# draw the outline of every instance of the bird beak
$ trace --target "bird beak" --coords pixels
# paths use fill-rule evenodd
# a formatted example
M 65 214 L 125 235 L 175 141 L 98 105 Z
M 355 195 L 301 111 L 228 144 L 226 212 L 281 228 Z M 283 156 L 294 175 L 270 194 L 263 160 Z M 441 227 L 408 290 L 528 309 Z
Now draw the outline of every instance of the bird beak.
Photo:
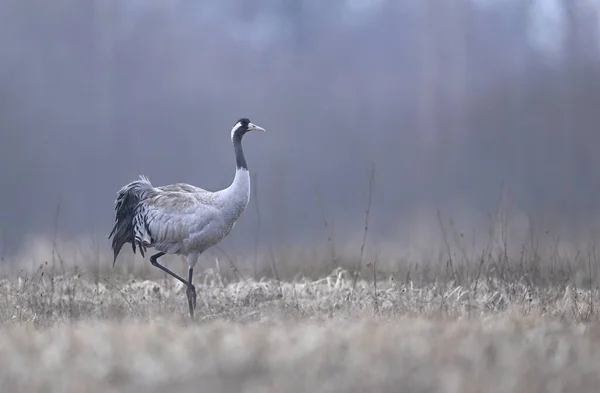
M 265 129 L 252 123 L 249 123 L 248 126 L 248 130 L 251 131 L 260 131 L 265 132 Z

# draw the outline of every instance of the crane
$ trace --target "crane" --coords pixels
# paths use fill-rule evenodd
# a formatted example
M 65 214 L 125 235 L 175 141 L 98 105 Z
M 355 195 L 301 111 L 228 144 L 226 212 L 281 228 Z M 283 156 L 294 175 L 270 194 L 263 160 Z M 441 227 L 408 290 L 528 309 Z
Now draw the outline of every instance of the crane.
M 236 222 L 248 205 L 250 196 L 250 176 L 242 145 L 242 137 L 249 131 L 266 131 L 261 127 L 253 123 L 247 118 L 240 118 L 230 131 L 236 160 L 236 170 L 234 178 L 229 187 L 213 192 L 185 183 L 177 183 L 169 185 L 154 187 L 146 176 L 141 175 L 139 179 L 128 183 L 119 190 L 115 202 L 115 224 L 109 236 L 112 240 L 112 249 L 114 253 L 113 266 L 122 247 L 127 243 L 131 243 L 134 254 L 138 248 L 143 258 L 148 247 L 159 251 L 149 257 L 151 264 L 185 284 L 190 316 L 193 320 L 197 296 L 195 287 L 192 282 L 193 270 L 201 254 L 210 247 L 218 243 L 229 234 Z M 157 261 L 166 254 L 182 255 L 186 258 L 188 266 L 188 276 L 187 280 L 172 271 Z

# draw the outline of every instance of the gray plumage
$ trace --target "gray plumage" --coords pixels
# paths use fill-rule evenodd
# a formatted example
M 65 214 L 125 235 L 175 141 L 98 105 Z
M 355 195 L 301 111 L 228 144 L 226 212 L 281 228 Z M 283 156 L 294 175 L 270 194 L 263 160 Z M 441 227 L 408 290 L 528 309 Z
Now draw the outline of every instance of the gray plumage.
M 148 248 L 155 248 L 159 253 L 150 257 L 151 263 L 187 285 L 191 317 L 195 306 L 195 289 L 192 284 L 192 272 L 200 254 L 223 239 L 230 232 L 248 204 L 250 195 L 250 178 L 241 144 L 242 136 L 250 130 L 265 131 L 252 123 L 248 119 L 242 118 L 236 123 L 231 132 L 237 164 L 235 176 L 230 186 L 222 190 L 211 192 L 195 186 L 183 183 L 154 187 L 145 176 L 124 186 L 118 191 L 115 203 L 115 224 L 110 234 L 114 255 L 113 266 L 120 251 L 125 244 L 131 243 L 134 254 L 138 248 L 143 257 Z M 158 263 L 157 259 L 165 254 L 174 254 L 186 256 L 188 264 L 188 281 Z
M 223 239 L 230 231 L 248 203 L 250 190 L 247 170 L 237 170 L 235 179 L 231 186 L 224 190 L 212 192 L 184 183 L 180 183 L 158 187 L 153 187 L 150 181 L 145 176 L 124 186 L 119 192 L 116 202 L 116 222 L 112 232 L 113 238 L 114 264 L 122 246 L 131 242 L 134 253 L 138 247 L 143 257 L 146 249 L 152 247 L 167 254 L 187 255 L 191 253 L 199 253 Z

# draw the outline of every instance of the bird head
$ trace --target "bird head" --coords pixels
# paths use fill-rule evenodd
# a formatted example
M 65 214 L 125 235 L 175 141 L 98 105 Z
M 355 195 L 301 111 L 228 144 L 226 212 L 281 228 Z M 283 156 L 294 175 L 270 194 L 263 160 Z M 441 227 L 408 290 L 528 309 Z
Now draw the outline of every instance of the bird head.
M 247 118 L 240 118 L 235 124 L 231 131 L 231 137 L 233 141 L 235 135 L 241 138 L 246 132 L 251 131 L 265 131 L 265 129 L 253 123 Z

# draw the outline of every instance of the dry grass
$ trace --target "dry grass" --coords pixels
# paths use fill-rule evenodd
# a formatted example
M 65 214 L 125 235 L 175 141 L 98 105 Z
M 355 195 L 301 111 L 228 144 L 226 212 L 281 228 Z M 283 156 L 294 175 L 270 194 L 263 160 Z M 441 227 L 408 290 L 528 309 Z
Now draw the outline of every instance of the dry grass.
M 0 360 L 3 391 L 86 392 L 197 392 L 443 392 L 595 392 L 600 381 L 599 327 L 541 322 L 533 318 L 505 318 L 484 318 L 473 321 L 438 322 L 411 318 L 388 321 L 347 321 L 336 319 L 313 321 L 239 324 L 220 321 L 190 326 L 170 322 L 134 323 L 86 322 L 54 327 L 41 331 L 29 326 L 11 326 L 4 328 L 0 337 Z
M 238 392 L 535 392 L 596 392 L 600 383 L 600 342 L 597 240 L 592 236 L 584 244 L 566 243 L 550 231 L 532 232 L 524 242 L 515 242 L 505 220 L 499 218 L 483 239 L 467 246 L 462 234 L 439 217 L 442 237 L 435 249 L 427 239 L 420 258 L 400 247 L 373 253 L 365 247 L 366 234 L 347 251 L 340 247 L 295 254 L 275 250 L 245 259 L 221 255 L 218 263 L 204 271 L 206 258 L 198 266 L 195 281 L 199 298 L 196 321 L 189 321 L 183 285 L 152 269 L 147 261 L 119 261 L 115 270 L 96 245 L 67 247 L 52 241 L 50 249 L 34 247 L 0 277 L 0 383 L 3 391 L 20 392 Z M 47 261 L 28 270 L 21 261 Z M 165 261 L 176 271 L 183 269 L 166 256 Z
M 71 272 L 61 276 L 44 265 L 35 274 L 21 277 L 11 274 L 0 280 L 0 382 L 4 392 L 128 392 L 199 391 L 222 392 L 361 392 L 368 391 L 391 392 L 595 392 L 600 381 L 600 328 L 595 310 L 600 306 L 599 292 L 575 288 L 571 285 L 530 285 L 525 279 L 508 283 L 488 273 L 461 285 L 455 280 L 435 280 L 417 285 L 411 279 L 400 282 L 390 276 L 378 282 L 376 297 L 373 284 L 361 278 L 353 291 L 352 275 L 340 268 L 323 279 L 280 282 L 274 279 L 228 279 L 211 271 L 198 275 L 198 321 L 188 321 L 183 287 L 171 279 L 143 280 L 125 276 L 102 278 L 95 274 Z

